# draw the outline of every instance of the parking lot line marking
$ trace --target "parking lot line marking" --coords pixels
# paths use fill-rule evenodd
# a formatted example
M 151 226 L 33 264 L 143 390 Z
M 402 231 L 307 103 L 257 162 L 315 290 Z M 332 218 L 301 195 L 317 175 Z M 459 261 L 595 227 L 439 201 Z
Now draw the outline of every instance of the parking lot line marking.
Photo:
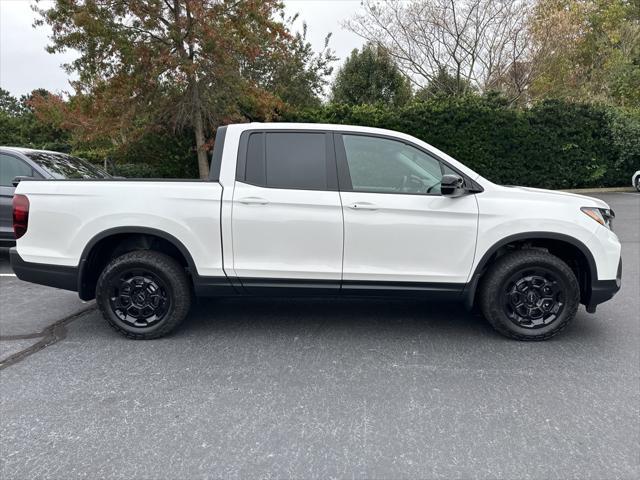
M 9 273 L 0 273 L 0 277 L 15 277 L 16 275 L 17 274 Z

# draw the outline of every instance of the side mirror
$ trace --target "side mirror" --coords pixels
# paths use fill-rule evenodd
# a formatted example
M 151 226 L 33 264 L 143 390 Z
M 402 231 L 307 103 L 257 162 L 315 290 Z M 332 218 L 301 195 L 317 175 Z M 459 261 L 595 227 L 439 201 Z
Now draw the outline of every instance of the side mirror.
M 12 181 L 13 186 L 15 187 L 23 180 L 32 180 L 35 178 L 31 176 L 16 176 Z
M 442 177 L 441 184 L 441 193 L 443 196 L 454 197 L 462 196 L 465 192 L 464 185 L 464 179 L 460 176 L 456 174 L 446 174 Z

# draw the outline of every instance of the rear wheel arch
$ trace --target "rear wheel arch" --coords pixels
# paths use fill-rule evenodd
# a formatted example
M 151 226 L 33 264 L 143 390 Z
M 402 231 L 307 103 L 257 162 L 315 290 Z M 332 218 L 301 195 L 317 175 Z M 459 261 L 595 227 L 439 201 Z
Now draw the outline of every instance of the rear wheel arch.
M 540 248 L 548 251 L 569 265 L 579 282 L 581 294 L 581 303 L 588 304 L 591 287 L 591 282 L 597 279 L 597 267 L 592 254 L 585 244 L 572 236 L 551 232 L 524 232 L 506 237 L 497 242 L 483 254 L 474 271 L 470 281 L 467 285 L 463 294 L 465 304 L 468 308 L 472 307 L 475 301 L 479 283 L 490 265 L 503 255 L 511 251 L 526 248 Z
M 182 242 L 172 235 L 157 229 L 146 227 L 130 226 L 132 227 L 118 227 L 106 230 L 93 237 L 84 248 L 79 262 L 78 283 L 78 290 L 81 300 L 90 300 L 94 298 L 98 278 L 101 272 L 114 257 L 136 250 L 150 250 L 162 252 L 177 260 L 191 275 L 195 275 L 197 271 L 192 256 Z

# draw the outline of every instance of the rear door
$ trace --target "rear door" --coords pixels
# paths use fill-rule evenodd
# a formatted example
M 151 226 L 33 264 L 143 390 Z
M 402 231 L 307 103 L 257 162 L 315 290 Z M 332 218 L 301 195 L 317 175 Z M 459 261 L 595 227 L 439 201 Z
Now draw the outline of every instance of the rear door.
M 445 173 L 457 173 L 448 165 L 416 146 L 394 138 L 345 133 L 336 135 L 336 150 L 345 225 L 344 250 L 343 290 L 390 289 L 458 291 L 466 281 L 473 263 L 478 219 L 478 207 L 474 194 L 453 198 L 442 196 L 440 192 L 440 181 Z
M 234 271 L 244 288 L 251 293 L 266 293 L 274 287 L 291 287 L 291 293 L 339 291 L 342 265 L 343 227 L 342 209 L 337 186 L 337 176 L 332 134 L 321 131 L 245 131 L 241 136 L 232 208 L 233 263 Z
M 34 176 L 33 170 L 27 162 L 15 156 L 5 153 L 0 153 L 0 240 L 12 240 L 14 237 L 12 223 L 12 200 L 15 189 L 13 185 L 13 180 L 18 176 Z

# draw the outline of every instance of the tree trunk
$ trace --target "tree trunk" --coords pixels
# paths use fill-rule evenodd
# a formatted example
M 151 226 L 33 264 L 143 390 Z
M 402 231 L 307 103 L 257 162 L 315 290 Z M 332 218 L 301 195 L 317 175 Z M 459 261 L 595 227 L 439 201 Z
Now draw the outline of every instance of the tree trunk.
M 197 152 L 199 175 L 201 179 L 207 179 L 209 175 L 209 165 L 207 153 L 205 145 L 205 135 L 204 124 L 202 116 L 202 106 L 197 85 L 194 85 L 193 90 L 193 123 L 195 134 Z
M 201 112 L 197 112 L 196 115 L 194 127 L 197 151 L 199 175 L 201 179 L 207 179 L 209 175 L 209 166 L 208 157 L 205 145 L 205 135 Z

